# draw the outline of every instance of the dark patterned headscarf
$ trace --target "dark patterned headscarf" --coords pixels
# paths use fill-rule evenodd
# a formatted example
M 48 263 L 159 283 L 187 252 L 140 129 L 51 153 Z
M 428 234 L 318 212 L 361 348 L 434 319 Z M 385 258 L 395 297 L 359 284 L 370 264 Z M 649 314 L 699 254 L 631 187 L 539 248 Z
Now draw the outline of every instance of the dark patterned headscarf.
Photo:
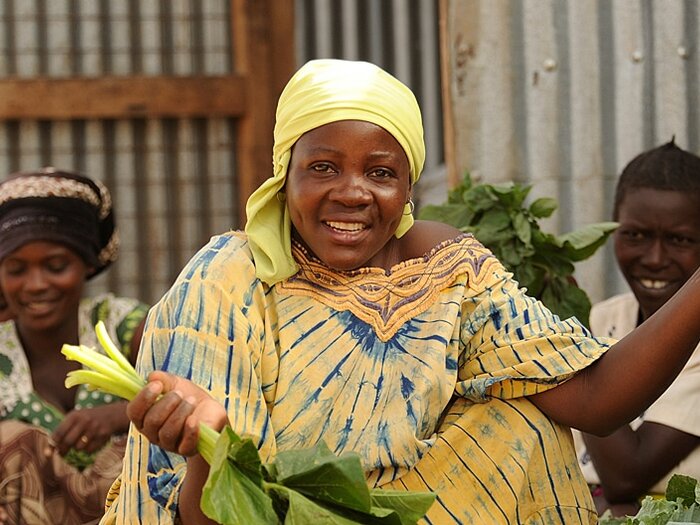
M 79 174 L 48 168 L 44 168 L 36 172 L 24 172 L 12 174 L 4 181 L 0 182 L 0 261 L 25 244 L 35 241 L 48 241 L 63 244 L 80 256 L 86 264 L 94 269 L 89 278 L 99 274 L 117 258 L 119 239 L 115 224 L 111 196 L 104 185 Z

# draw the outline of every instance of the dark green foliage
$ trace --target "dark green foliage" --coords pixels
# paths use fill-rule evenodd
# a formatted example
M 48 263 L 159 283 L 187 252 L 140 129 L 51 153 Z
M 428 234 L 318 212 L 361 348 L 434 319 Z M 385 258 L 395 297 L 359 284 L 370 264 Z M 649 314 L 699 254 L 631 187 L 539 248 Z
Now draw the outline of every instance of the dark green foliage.
M 225 428 L 217 441 L 208 479 L 202 492 L 201 507 L 206 515 L 218 523 L 229 525 L 269 524 L 328 525 L 375 524 L 380 525 L 413 525 L 423 517 L 435 499 L 435 494 L 368 489 L 359 457 L 355 454 L 334 455 L 323 442 L 312 448 L 279 452 L 272 464 L 262 464 L 257 450 L 250 439 L 242 439 L 229 428 Z
M 698 483 L 696 479 L 687 475 L 674 474 L 669 480 L 665 494 L 666 499 L 670 501 L 677 501 L 688 507 L 696 503 L 697 494 L 696 493 Z
M 531 295 L 541 300 L 549 309 L 562 318 L 574 316 L 587 326 L 591 305 L 588 296 L 576 283 L 573 277 L 574 263 L 588 258 L 605 243 L 610 234 L 616 229 L 617 223 L 609 222 L 590 224 L 578 230 L 557 236 L 541 230 L 538 220 L 551 216 L 558 206 L 553 198 L 539 198 L 527 206 L 525 202 L 532 186 L 515 183 L 501 185 L 475 184 L 467 172 L 461 184 L 449 192 L 447 202 L 441 205 L 431 205 L 421 209 L 420 218 L 448 223 L 465 232 L 470 232 L 497 257 Z
M 13 364 L 11 360 L 6 356 L 4 354 L 0 354 L 0 377 L 8 377 L 11 375 L 13 368 Z

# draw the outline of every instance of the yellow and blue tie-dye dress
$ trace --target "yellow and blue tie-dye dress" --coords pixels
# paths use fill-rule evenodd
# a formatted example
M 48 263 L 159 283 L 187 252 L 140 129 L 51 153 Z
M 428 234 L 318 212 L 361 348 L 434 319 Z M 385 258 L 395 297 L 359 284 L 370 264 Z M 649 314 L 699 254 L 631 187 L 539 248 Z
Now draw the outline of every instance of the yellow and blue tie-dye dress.
M 279 450 L 309 446 L 323 439 L 335 453 L 352 450 L 361 455 L 372 486 L 436 491 L 437 499 L 424 522 L 437 524 L 596 523 L 596 517 L 585 481 L 580 474 L 569 429 L 549 420 L 525 397 L 555 386 L 599 357 L 610 342 L 594 339 L 576 320 L 559 320 L 538 302 L 526 296 L 498 261 L 469 234 L 436 246 L 428 255 L 398 264 L 389 272 L 374 267 L 348 272 L 334 272 L 296 246 L 293 253 L 301 269 L 292 277 L 271 287 L 256 279 L 254 265 L 244 233 L 232 232 L 216 237 L 192 259 L 169 292 L 150 312 L 140 354 L 141 373 L 160 368 L 196 381 L 225 405 L 234 431 L 253 438 L 266 461 Z M 103 523 L 148 524 L 173 523 L 185 467 L 183 458 L 151 445 L 132 428 L 125 464 Z

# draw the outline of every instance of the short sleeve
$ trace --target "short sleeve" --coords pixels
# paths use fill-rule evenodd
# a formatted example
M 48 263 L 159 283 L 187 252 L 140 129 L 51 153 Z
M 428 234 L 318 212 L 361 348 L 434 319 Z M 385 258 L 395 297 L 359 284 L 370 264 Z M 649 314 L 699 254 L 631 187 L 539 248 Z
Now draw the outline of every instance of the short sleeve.
M 547 390 L 564 381 L 599 358 L 612 344 L 612 340 L 596 338 L 575 318 L 561 320 L 539 301 L 527 295 L 502 266 L 497 266 L 486 287 L 463 299 L 460 335 L 462 348 L 456 392 L 476 402 L 482 402 L 491 397 L 507 399 L 530 395 Z

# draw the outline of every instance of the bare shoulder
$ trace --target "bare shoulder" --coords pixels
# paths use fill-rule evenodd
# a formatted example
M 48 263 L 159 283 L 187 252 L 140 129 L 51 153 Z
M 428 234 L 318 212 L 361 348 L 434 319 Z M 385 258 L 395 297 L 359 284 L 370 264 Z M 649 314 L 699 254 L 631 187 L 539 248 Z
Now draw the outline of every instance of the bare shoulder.
M 413 258 L 422 256 L 441 243 L 455 238 L 464 232 L 450 225 L 434 221 L 416 220 L 414 224 L 408 232 L 402 237 L 403 245 L 402 250 L 404 254 L 405 258 Z

